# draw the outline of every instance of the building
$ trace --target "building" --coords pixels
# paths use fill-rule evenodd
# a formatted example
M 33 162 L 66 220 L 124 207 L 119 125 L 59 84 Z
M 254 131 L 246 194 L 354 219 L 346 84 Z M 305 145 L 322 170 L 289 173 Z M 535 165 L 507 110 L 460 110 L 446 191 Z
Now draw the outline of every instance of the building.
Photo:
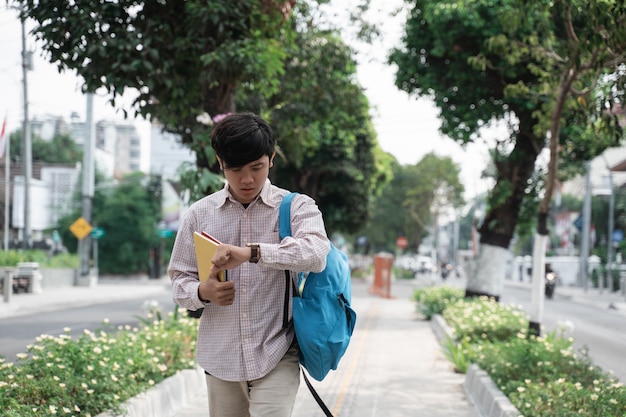
M 182 165 L 186 163 L 196 163 L 195 153 L 190 148 L 182 145 L 179 138 L 174 134 L 163 131 L 163 127 L 157 121 L 151 124 L 150 137 L 150 173 L 161 175 L 165 179 L 178 181 L 178 172 Z
M 29 215 L 30 226 L 33 240 L 40 240 L 42 236 L 42 231 L 56 226 L 58 219 L 72 210 L 72 197 L 77 188 L 80 171 L 80 165 L 50 164 L 43 164 L 39 162 L 34 162 L 32 168 L 32 176 L 30 184 Z M 6 158 L 0 161 L 1 178 L 0 187 L 0 223 L 3 235 L 7 229 L 9 242 L 19 242 L 23 235 L 25 208 L 24 178 L 23 173 L 24 169 L 22 163 L 10 163 L 10 169 L 9 182 L 6 181 Z M 9 223 L 5 230 L 5 219 L 9 219 Z M 8 194 L 9 200 L 5 200 Z

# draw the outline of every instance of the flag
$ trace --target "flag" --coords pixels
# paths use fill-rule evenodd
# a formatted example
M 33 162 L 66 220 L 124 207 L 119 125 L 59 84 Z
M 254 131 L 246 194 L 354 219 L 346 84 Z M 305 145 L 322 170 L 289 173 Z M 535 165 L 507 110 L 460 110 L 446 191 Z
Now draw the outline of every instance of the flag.
M 6 125 L 7 121 L 7 117 L 6 114 L 1 128 L 0 129 L 0 159 L 4 156 L 6 147 L 5 138 Z

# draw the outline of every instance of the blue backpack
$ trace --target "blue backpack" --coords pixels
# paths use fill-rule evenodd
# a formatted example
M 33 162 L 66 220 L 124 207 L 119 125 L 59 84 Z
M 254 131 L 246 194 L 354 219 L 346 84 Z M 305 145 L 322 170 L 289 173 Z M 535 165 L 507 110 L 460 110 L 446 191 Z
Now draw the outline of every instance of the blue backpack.
M 351 307 L 351 280 L 349 263 L 346 255 L 331 243 L 326 262 L 326 268 L 323 272 L 298 273 L 298 284 L 293 297 L 293 319 L 296 337 L 300 350 L 300 363 L 312 377 L 320 382 L 331 369 L 336 370 L 339 362 L 347 349 L 356 321 L 356 313 Z M 290 193 L 285 196 L 281 204 L 279 214 L 280 235 L 281 239 L 291 235 L 291 226 L 290 213 L 291 201 L 297 193 Z M 293 285 L 288 271 L 286 271 L 288 281 L 287 294 Z M 286 293 L 286 305 L 289 299 Z

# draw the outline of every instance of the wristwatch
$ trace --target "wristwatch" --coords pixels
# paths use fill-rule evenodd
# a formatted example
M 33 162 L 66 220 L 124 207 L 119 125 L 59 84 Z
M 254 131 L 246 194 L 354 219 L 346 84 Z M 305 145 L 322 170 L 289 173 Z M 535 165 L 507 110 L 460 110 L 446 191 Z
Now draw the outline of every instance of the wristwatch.
M 249 261 L 251 263 L 258 263 L 260 258 L 260 248 L 259 244 L 258 244 L 252 243 L 254 244 L 247 244 L 247 246 L 251 248 L 251 255 Z

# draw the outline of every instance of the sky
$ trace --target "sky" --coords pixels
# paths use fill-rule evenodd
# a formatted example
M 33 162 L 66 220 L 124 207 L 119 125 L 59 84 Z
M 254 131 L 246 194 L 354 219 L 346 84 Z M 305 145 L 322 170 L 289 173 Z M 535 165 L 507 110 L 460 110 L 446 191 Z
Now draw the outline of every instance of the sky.
M 389 12 L 403 4 L 402 0 L 373 0 L 370 17 L 377 23 L 383 35 L 372 45 L 354 45 L 358 50 L 358 79 L 372 106 L 372 116 L 380 147 L 391 154 L 402 164 L 416 164 L 428 153 L 451 157 L 460 167 L 467 199 L 487 190 L 488 184 L 479 177 L 488 161 L 487 147 L 484 143 L 474 144 L 463 149 L 452 140 L 441 135 L 438 131 L 440 125 L 437 108 L 428 100 L 411 97 L 394 87 L 394 69 L 385 63 L 389 49 L 397 44 L 402 34 L 403 15 L 392 17 Z M 81 80 L 72 73 L 59 73 L 56 65 L 48 63 L 34 39 L 27 34 L 26 49 L 33 51 L 33 70 L 27 73 L 29 116 L 42 118 L 48 115 L 68 117 L 76 111 L 83 121 L 85 117 L 86 98 L 80 91 Z M 17 12 L 2 6 L 0 10 L 0 119 L 7 118 L 7 133 L 21 128 L 23 117 L 23 95 L 21 53 L 22 48 L 21 25 L 17 17 Z M 94 117 L 96 121 L 103 119 L 123 119 L 123 115 L 108 104 L 106 95 L 97 94 L 94 101 Z M 134 122 L 145 146 L 149 147 L 150 125 L 145 120 L 137 118 Z M 495 129 L 485 135 L 488 142 L 502 132 Z M 142 166 L 148 167 L 150 163 L 146 160 Z M 27 32 L 33 26 L 27 22 Z

